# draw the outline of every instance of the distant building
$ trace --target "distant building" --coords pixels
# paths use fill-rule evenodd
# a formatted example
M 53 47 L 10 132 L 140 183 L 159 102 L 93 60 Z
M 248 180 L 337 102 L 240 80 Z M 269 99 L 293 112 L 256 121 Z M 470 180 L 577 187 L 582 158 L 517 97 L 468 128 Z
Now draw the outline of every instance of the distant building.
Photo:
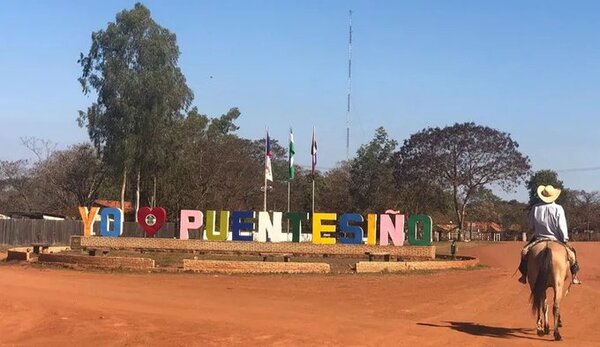
M 458 227 L 458 225 L 450 223 L 451 224 L 436 224 L 433 229 L 434 233 L 433 237 L 435 242 L 436 241 L 444 241 L 453 240 L 452 236 L 457 234 L 455 232 Z
M 503 230 L 501 225 L 497 223 L 493 222 L 466 222 L 466 231 L 469 235 L 471 240 L 501 241 L 502 235 Z
M 121 203 L 120 201 L 108 200 L 95 200 L 93 204 L 94 207 L 109 208 L 121 208 Z M 126 201 L 124 203 L 124 207 L 123 211 L 125 214 L 129 214 L 134 212 L 133 206 L 132 202 Z
M 462 232 L 462 240 L 475 240 L 498 241 L 502 239 L 503 230 L 500 224 L 493 222 L 465 222 L 463 231 Z M 458 225 L 454 224 L 439 224 L 435 225 L 436 237 L 439 240 L 457 240 L 459 232 L 458 229 Z

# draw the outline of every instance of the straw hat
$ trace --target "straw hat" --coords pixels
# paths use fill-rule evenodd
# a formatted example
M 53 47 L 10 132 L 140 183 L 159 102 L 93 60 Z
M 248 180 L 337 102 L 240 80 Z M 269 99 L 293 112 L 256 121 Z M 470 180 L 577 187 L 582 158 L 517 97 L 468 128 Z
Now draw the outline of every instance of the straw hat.
M 537 189 L 537 194 L 540 199 L 544 202 L 547 203 L 551 203 L 555 201 L 559 196 L 561 192 L 561 189 L 555 188 L 551 185 L 540 185 Z

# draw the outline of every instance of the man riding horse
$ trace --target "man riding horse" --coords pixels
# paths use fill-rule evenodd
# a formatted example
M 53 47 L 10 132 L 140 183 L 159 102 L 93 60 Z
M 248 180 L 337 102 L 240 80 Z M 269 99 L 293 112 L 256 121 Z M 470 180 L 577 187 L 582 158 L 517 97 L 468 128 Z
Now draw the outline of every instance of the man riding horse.
M 527 254 L 531 246 L 540 240 L 552 240 L 560 242 L 564 244 L 569 254 L 569 261 L 573 284 L 583 284 L 577 277 L 577 273 L 579 269 L 574 248 L 567 244 L 568 239 L 568 234 L 566 218 L 563 207 L 555 202 L 562 191 L 550 185 L 540 185 L 537 189 L 537 194 L 543 203 L 535 205 L 531 210 L 529 216 L 529 220 L 530 226 L 533 230 L 533 237 L 523 250 L 519 270 L 522 275 L 518 280 L 525 285 L 527 282 Z

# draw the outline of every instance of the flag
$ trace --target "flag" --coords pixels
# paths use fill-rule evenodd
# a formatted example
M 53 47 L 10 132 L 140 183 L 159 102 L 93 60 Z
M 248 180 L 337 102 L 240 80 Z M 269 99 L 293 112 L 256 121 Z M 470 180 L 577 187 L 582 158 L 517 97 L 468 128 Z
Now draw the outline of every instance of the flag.
M 312 171 L 311 171 L 313 179 L 314 179 L 316 170 L 317 160 L 317 144 L 314 129 L 313 127 L 313 131 L 311 145 L 312 168 Z
M 294 159 L 295 150 L 294 147 L 294 142 L 292 129 L 290 127 L 289 142 L 289 148 L 288 152 L 289 158 L 289 179 L 292 180 L 295 178 Z
M 267 133 L 266 143 L 265 160 L 265 174 L 266 180 L 273 181 L 272 168 L 271 163 L 271 159 L 273 155 L 272 147 L 271 144 L 268 132 Z

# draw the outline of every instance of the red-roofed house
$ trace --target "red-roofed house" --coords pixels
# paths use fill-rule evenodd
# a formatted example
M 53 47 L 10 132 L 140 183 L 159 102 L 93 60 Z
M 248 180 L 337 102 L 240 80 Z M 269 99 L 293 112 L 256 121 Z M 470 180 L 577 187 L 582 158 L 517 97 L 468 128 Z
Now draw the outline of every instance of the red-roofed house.
M 120 201 L 108 200 L 95 200 L 93 204 L 94 207 L 109 208 L 120 208 L 121 203 Z M 134 213 L 133 204 L 130 202 L 125 200 L 124 205 L 124 211 L 123 209 L 124 214 Z
M 501 241 L 501 235 L 503 230 L 501 225 L 497 223 L 493 222 L 466 222 L 466 233 L 470 234 L 470 239 L 474 240 Z
M 503 230 L 500 224 L 493 222 L 465 222 L 462 237 L 463 240 L 477 240 L 500 241 L 502 237 Z M 438 233 L 440 239 L 446 238 L 449 240 L 454 239 L 458 239 L 458 225 L 454 224 L 438 224 L 434 227 Z

